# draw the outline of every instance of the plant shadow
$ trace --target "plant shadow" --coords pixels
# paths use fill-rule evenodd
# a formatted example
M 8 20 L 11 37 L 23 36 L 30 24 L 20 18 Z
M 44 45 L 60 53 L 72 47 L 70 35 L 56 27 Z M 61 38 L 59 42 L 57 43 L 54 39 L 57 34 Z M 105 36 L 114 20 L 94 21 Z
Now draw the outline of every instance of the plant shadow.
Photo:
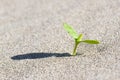
M 46 53 L 43 52 L 39 53 L 28 53 L 26 54 L 16 55 L 10 58 L 14 60 L 18 60 L 31 59 L 36 59 L 41 58 L 39 59 L 43 58 L 54 57 L 52 56 L 57 57 L 68 57 L 72 56 L 68 53 Z

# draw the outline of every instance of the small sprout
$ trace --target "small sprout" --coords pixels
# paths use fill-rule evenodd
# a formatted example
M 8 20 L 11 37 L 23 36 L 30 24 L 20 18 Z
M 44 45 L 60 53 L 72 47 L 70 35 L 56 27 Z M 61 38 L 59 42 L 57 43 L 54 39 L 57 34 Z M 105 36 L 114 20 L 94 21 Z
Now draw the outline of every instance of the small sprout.
M 71 26 L 66 23 L 64 23 L 64 29 L 74 38 L 75 42 L 75 44 L 72 55 L 75 56 L 76 54 L 76 52 L 78 44 L 82 42 L 90 44 L 99 44 L 99 41 L 95 40 L 82 40 L 83 36 L 83 34 L 79 34 L 79 36 L 77 33 Z

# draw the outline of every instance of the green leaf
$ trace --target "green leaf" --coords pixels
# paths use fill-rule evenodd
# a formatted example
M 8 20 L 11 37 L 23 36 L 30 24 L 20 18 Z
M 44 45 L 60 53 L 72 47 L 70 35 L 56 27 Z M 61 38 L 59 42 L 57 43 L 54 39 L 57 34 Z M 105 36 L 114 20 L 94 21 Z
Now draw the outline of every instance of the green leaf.
M 83 42 L 91 44 L 99 44 L 99 41 L 95 40 L 84 40 L 80 42 Z
M 78 37 L 78 34 L 76 32 L 71 26 L 66 23 L 64 23 L 64 29 L 75 39 L 79 38 Z
M 80 34 L 77 39 L 77 42 L 80 42 L 82 39 L 83 38 L 83 34 Z

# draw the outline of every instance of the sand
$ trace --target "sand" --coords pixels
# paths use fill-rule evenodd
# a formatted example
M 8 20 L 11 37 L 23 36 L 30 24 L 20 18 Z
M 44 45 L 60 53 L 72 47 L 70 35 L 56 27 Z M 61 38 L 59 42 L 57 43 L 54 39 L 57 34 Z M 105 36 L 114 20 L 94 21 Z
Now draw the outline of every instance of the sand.
M 120 80 L 120 0 L 0 0 L 0 80 Z M 74 46 L 74 40 L 63 28 L 63 23 L 65 22 L 69 24 L 79 33 L 84 33 L 84 39 L 95 39 L 100 41 L 100 45 L 91 45 L 83 43 L 80 44 L 77 50 L 78 54 L 77 56 L 72 56 L 68 55 L 71 54 Z

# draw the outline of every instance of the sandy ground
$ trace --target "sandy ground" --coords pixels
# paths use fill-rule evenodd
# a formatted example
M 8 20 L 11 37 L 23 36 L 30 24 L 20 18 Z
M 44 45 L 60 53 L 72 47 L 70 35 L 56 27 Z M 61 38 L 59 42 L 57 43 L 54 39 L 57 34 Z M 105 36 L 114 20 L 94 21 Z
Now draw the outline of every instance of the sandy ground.
M 0 80 L 120 80 L 120 0 L 0 0 Z M 75 28 L 78 33 L 84 33 L 84 39 L 95 39 L 100 40 L 101 44 L 97 45 L 90 45 L 82 43 L 78 48 L 78 54 L 82 55 L 73 56 L 69 56 L 73 49 L 74 41 L 63 29 L 63 22 L 67 22 Z

